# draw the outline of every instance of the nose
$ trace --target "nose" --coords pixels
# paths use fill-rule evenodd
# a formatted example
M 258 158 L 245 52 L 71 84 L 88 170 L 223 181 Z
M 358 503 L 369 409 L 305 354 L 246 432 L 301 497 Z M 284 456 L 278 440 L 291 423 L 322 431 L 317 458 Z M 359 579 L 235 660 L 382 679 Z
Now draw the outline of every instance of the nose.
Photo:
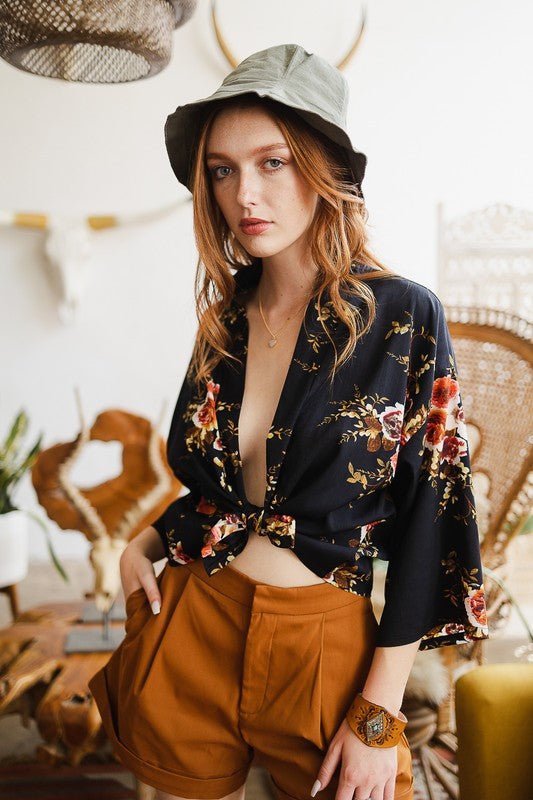
M 258 177 L 252 169 L 242 168 L 239 174 L 239 179 L 237 195 L 237 202 L 243 207 L 247 207 L 255 205 L 257 202 L 259 188 L 258 183 Z

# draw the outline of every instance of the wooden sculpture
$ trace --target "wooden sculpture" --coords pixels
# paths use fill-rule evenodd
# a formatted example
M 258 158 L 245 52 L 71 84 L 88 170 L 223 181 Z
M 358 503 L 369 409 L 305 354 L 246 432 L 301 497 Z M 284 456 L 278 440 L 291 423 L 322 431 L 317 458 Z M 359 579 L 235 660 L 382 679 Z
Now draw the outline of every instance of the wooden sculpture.
M 32 480 L 39 501 L 49 516 L 63 529 L 73 529 L 83 532 L 92 545 L 90 558 L 95 574 L 94 594 L 97 608 L 104 613 L 109 610 L 120 587 L 119 560 L 127 542 L 159 515 L 179 493 L 181 484 L 170 471 L 165 456 L 165 445 L 156 428 L 145 418 L 120 410 L 106 410 L 99 414 L 90 429 L 82 420 L 81 431 L 74 441 L 54 445 L 40 453 L 32 471 Z M 83 489 L 75 485 L 70 477 L 73 469 L 90 440 L 118 441 L 123 445 L 122 459 L 123 471 L 117 476 L 91 488 Z

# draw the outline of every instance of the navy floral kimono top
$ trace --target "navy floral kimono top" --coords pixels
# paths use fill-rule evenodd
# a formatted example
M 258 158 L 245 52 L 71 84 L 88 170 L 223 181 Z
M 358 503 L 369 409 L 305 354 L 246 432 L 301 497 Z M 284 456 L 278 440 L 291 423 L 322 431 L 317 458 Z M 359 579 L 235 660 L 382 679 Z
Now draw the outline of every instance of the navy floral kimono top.
M 266 443 L 267 485 L 264 508 L 250 503 L 245 496 L 237 432 L 245 375 L 248 327 L 242 292 L 258 283 L 262 268 L 260 261 L 235 273 L 235 295 L 223 318 L 242 366 L 222 359 L 199 395 L 187 372 L 179 394 L 167 442 L 168 463 L 189 492 L 173 502 L 153 524 L 161 536 L 170 565 L 177 566 L 201 558 L 209 576 L 221 569 L 245 547 L 250 529 L 269 537 L 273 546 L 290 548 L 311 571 L 340 589 L 366 596 L 372 594 L 373 558 L 388 560 L 384 607 L 377 639 L 378 646 L 404 645 L 421 638 L 420 650 L 485 638 L 488 634 L 466 429 L 452 347 L 440 300 L 429 290 L 399 275 L 368 281 L 377 301 L 377 316 L 369 331 L 359 339 L 352 357 L 337 370 L 332 386 L 328 378 L 334 350 L 320 323 L 316 297 L 308 305 Z M 340 353 L 347 336 L 324 292 L 321 313 Z M 353 269 L 362 274 L 370 268 L 354 263 Z

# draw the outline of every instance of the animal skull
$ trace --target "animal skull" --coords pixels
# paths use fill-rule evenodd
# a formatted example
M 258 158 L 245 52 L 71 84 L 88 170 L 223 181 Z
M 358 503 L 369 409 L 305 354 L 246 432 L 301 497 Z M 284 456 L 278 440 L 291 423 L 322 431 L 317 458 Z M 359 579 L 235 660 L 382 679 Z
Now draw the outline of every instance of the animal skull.
M 123 539 L 106 537 L 93 541 L 89 556 L 95 573 L 94 591 L 95 595 L 95 604 L 99 611 L 104 612 L 109 611 L 121 586 L 119 561 L 128 542 Z
M 58 314 L 62 324 L 69 324 L 73 322 L 88 282 L 90 259 L 92 251 L 91 232 L 85 221 L 61 221 L 57 220 L 50 223 L 45 244 L 45 251 L 48 261 L 48 268 L 55 290 L 59 297 Z
M 161 218 L 175 211 L 177 207 L 192 200 L 190 196 L 185 199 L 153 211 L 132 215 L 93 215 L 77 219 L 68 218 L 40 213 L 7 211 L 0 209 L 0 226 L 13 226 L 46 231 L 45 254 L 47 261 L 47 268 L 59 299 L 58 314 L 62 323 L 69 324 L 74 320 L 88 282 L 92 249 L 92 233 L 114 227 L 144 224 Z M 183 0 L 184 10 L 186 5 L 191 6 L 197 0 Z M 176 0 L 176 15 L 180 3 Z

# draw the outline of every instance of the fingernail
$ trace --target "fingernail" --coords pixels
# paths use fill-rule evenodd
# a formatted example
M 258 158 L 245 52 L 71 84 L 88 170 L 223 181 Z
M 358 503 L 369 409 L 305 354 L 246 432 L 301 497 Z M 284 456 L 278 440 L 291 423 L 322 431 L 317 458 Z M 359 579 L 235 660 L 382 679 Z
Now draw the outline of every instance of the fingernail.
M 321 789 L 321 784 L 319 780 L 316 780 L 311 790 L 311 797 L 315 797 L 316 793 Z
M 160 613 L 161 607 L 160 609 L 160 604 L 158 600 L 154 600 L 151 604 L 151 608 L 154 615 L 156 615 Z

